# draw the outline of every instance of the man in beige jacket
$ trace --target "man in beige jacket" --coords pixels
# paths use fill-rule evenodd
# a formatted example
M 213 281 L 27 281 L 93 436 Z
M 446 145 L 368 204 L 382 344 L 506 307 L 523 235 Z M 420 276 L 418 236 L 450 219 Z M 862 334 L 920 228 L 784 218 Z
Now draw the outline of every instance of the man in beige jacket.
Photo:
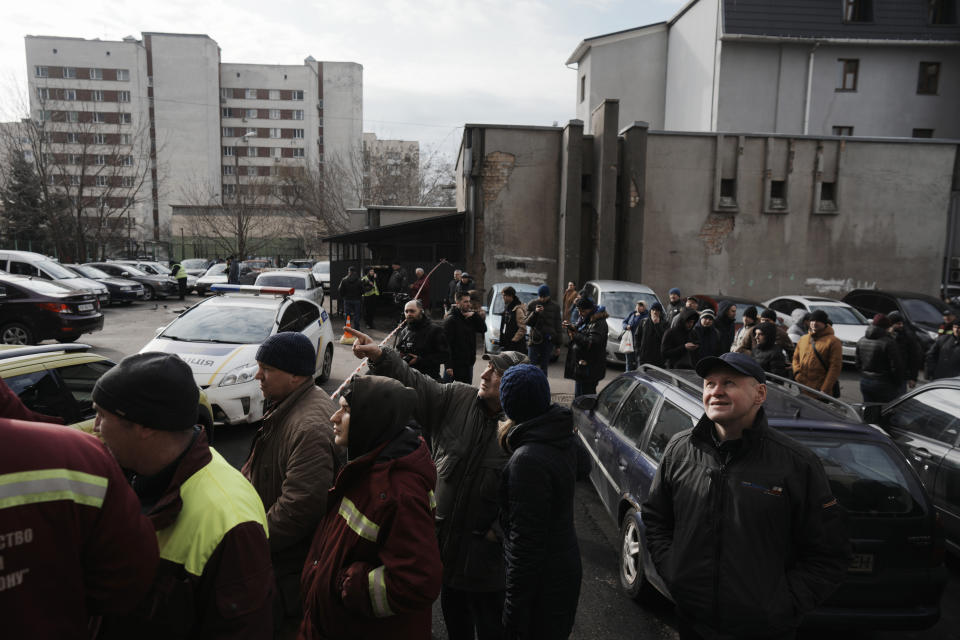
M 275 620 L 284 628 L 280 637 L 293 637 L 302 616 L 300 609 L 299 579 L 310 544 L 320 518 L 325 514 L 328 489 L 332 487 L 338 470 L 345 460 L 345 452 L 335 445 L 330 418 L 338 408 L 325 392 L 314 384 L 316 350 L 308 337 L 296 332 L 282 332 L 268 338 L 259 348 L 256 357 L 259 367 L 256 376 L 267 402 L 267 409 L 242 472 L 254 486 L 266 509 L 272 560 L 278 586 L 278 600 L 275 606 Z

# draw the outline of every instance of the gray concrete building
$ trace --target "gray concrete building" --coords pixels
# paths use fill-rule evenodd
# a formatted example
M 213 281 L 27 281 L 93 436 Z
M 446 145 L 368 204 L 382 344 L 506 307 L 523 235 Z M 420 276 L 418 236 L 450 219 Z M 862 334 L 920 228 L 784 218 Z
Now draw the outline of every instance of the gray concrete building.
M 812 135 L 959 138 L 960 130 L 960 28 L 955 0 L 785 0 L 773 3 L 762 0 L 690 0 L 669 21 L 584 39 L 565 62 L 577 66 L 576 113 L 591 133 L 591 113 L 606 99 L 620 100 L 619 127 L 646 120 L 652 130 L 753 132 Z
M 664 297 L 670 288 L 735 295 L 761 300 L 780 294 L 822 294 L 837 297 L 858 286 L 937 293 L 943 284 L 960 279 L 960 269 L 949 270 L 950 262 L 960 264 L 960 147 L 956 141 L 737 133 L 651 131 L 642 121 L 619 129 L 618 101 L 606 100 L 591 113 L 591 134 L 585 134 L 585 123 L 574 119 L 562 128 L 467 124 L 457 164 L 457 207 L 465 216 L 466 267 L 484 288 L 498 281 L 545 282 L 552 286 L 598 278 L 643 282 Z

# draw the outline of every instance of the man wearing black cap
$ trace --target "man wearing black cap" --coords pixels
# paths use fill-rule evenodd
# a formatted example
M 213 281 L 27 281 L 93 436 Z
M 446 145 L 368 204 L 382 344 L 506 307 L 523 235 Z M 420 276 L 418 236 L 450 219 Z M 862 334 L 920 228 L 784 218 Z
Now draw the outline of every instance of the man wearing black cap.
M 913 331 L 906 325 L 900 312 L 895 310 L 888 314 L 890 325 L 889 332 L 899 352 L 904 365 L 904 378 L 899 386 L 897 395 L 901 395 L 906 392 L 907 388 L 913 388 L 917 385 L 918 374 L 923 365 L 924 358 L 919 341 Z
M 544 284 L 538 288 L 538 297 L 526 304 L 526 325 L 530 328 L 529 333 L 528 355 L 532 364 L 539 366 L 546 374 L 552 356 L 559 346 L 562 329 L 560 308 L 551 298 L 551 292 L 548 285 Z
M 343 303 L 343 311 L 346 317 L 350 318 L 353 324 L 359 326 L 360 322 L 363 290 L 360 278 L 355 266 L 349 266 L 347 275 L 341 281 L 338 287 L 338 293 Z
M 242 472 L 257 491 L 266 510 L 272 561 L 279 591 L 275 612 L 278 625 L 285 617 L 287 632 L 295 632 L 302 618 L 300 607 L 300 576 L 313 533 L 327 506 L 327 495 L 344 460 L 344 453 L 335 444 L 329 418 L 336 410 L 335 402 L 314 382 L 317 353 L 311 340 L 300 332 L 282 332 L 269 337 L 259 348 L 256 355 L 258 370 L 255 376 L 267 402 L 267 408 Z
M 500 382 L 507 368 L 529 361 L 524 354 L 508 351 L 482 357 L 489 362 L 478 388 L 459 382 L 442 384 L 408 366 L 396 351 L 387 347 L 382 349 L 365 334 L 351 331 L 357 338 L 352 350 L 357 358 L 369 357 L 371 374 L 393 378 L 418 392 L 414 416 L 431 445 L 432 455 L 438 471 L 436 521 L 443 565 L 442 610 L 450 640 L 467 640 L 505 637 L 501 620 L 505 589 L 505 571 L 497 504 L 501 471 L 509 457 L 500 447 L 497 437 L 498 424 L 505 418 L 500 401 Z
M 954 319 L 952 326 L 952 332 L 941 336 L 933 343 L 926 355 L 925 373 L 928 380 L 950 377 L 960 376 L 960 320 Z
M 151 593 L 132 615 L 104 619 L 101 638 L 229 637 L 234 638 L 265 638 L 272 633 L 273 578 L 267 539 L 267 520 L 260 498 L 247 480 L 207 444 L 206 435 L 196 427 L 199 392 L 189 366 L 176 355 L 152 352 L 128 356 L 96 382 L 92 396 L 97 414 L 95 429 L 116 459 L 132 476 L 132 485 L 143 510 L 156 529 L 160 548 L 160 563 Z
M 753 359 L 743 354 L 727 353 L 697 362 L 696 371 L 704 379 L 702 397 L 705 413 L 693 429 L 680 432 L 667 444 L 642 512 L 648 549 L 659 575 L 663 578 L 677 606 L 681 640 L 747 638 L 792 639 L 803 617 L 833 592 L 846 573 L 848 549 L 843 510 L 833 496 L 823 466 L 812 451 L 768 426 L 762 405 L 766 397 L 765 373 Z

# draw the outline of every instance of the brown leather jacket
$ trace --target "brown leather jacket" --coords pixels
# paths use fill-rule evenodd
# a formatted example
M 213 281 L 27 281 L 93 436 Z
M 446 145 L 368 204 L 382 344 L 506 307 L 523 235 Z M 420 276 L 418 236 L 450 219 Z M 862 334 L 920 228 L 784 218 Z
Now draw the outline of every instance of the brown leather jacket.
M 337 407 L 326 393 L 309 379 L 278 404 L 268 410 L 251 446 L 251 452 L 242 470 L 261 498 L 267 513 L 270 547 L 277 581 L 287 614 L 293 616 L 299 605 L 299 577 L 313 535 L 320 519 L 326 511 L 327 493 L 333 485 L 337 472 L 345 460 L 345 452 L 334 444 L 331 417 Z
M 794 352 L 792 361 L 795 380 L 800 383 L 830 395 L 842 369 L 842 342 L 834 334 L 832 327 L 827 326 L 821 332 L 804 335 L 797 344 Z M 814 347 L 819 354 L 820 358 L 813 351 Z M 821 357 L 828 367 L 819 361 Z

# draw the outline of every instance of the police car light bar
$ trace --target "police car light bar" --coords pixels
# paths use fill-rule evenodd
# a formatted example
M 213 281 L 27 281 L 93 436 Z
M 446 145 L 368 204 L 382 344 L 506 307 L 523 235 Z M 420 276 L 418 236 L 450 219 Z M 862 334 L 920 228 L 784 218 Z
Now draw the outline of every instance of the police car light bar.
M 215 284 L 210 287 L 210 291 L 217 293 L 241 293 L 255 295 L 265 294 L 280 295 L 293 295 L 295 290 L 294 288 L 245 285 L 223 284 Z

